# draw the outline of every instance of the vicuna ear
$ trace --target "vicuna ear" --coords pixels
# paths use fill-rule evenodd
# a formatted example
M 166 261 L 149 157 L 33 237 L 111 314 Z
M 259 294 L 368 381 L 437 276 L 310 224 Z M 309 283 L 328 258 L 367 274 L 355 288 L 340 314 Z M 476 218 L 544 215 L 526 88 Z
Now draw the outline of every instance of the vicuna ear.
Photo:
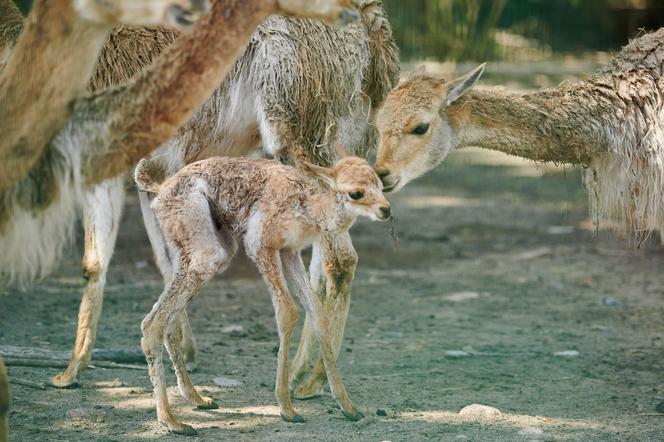
M 348 151 L 342 144 L 336 142 L 335 147 L 337 157 L 337 161 L 338 160 L 349 157 L 351 155 Z
M 302 168 L 310 173 L 325 187 L 334 189 L 336 183 L 334 179 L 333 173 L 333 169 L 328 168 L 316 165 L 303 160 L 301 162 Z
M 426 74 L 426 65 L 423 64 L 418 66 L 409 74 L 408 79 L 412 79 L 419 76 L 422 76 Z
M 467 74 L 452 81 L 449 84 L 446 100 L 446 106 L 448 106 L 457 100 L 472 88 L 480 78 L 484 72 L 487 63 L 484 63 L 479 66 Z

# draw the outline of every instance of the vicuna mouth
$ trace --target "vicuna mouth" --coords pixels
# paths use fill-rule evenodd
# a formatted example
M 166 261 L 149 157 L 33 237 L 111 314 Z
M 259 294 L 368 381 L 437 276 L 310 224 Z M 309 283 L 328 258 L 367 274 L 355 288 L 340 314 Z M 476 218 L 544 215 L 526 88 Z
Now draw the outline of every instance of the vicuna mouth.
M 395 189 L 398 185 L 400 181 L 400 179 L 399 179 L 394 182 L 389 184 L 384 182 L 383 193 L 389 193 Z
M 179 26 L 185 28 L 193 26 L 196 22 L 207 10 L 207 2 L 196 2 L 191 10 L 185 9 L 179 5 L 173 5 L 169 7 L 168 11 L 171 16 L 174 23 Z

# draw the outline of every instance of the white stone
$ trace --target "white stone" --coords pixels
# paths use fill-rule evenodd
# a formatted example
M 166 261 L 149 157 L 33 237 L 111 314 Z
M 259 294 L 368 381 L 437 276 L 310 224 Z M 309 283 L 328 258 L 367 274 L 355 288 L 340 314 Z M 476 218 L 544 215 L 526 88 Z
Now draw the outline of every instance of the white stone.
M 501 417 L 502 415 L 501 411 L 493 407 L 488 406 L 479 404 L 472 404 L 467 406 L 460 410 L 458 414 L 461 416 L 474 418 L 489 419 Z
M 213 381 L 217 386 L 224 387 L 235 387 L 243 385 L 241 381 L 224 377 L 217 377 L 213 379 Z
M 567 350 L 565 351 L 559 351 L 554 353 L 555 356 L 564 357 L 575 357 L 579 355 L 579 352 L 575 350 Z
M 445 296 L 444 299 L 454 302 L 462 302 L 467 300 L 478 299 L 480 296 L 480 294 L 476 292 L 456 292 L 458 293 L 453 293 Z

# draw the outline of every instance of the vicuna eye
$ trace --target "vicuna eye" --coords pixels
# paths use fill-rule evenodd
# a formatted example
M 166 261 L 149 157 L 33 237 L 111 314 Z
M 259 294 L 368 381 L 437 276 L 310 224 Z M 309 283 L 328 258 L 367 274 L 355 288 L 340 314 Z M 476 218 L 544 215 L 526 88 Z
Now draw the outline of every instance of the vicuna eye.
M 427 133 L 429 129 L 430 125 L 429 123 L 422 123 L 415 127 L 411 132 L 411 134 L 418 135 L 423 135 Z
M 349 195 L 351 199 L 356 200 L 363 198 L 364 194 L 363 192 L 359 191 L 355 192 L 350 192 Z

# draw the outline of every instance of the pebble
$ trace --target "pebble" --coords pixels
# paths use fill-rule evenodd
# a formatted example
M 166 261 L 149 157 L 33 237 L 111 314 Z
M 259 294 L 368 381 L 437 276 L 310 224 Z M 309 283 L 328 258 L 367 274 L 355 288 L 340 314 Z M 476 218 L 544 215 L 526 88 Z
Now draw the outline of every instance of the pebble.
M 488 406 L 479 404 L 472 404 L 467 406 L 460 410 L 458 414 L 465 417 L 478 418 L 488 419 L 495 418 L 502 416 L 501 411 L 493 407 Z
M 543 430 L 537 427 L 526 427 L 521 430 L 517 433 L 521 436 L 530 437 L 541 436 L 545 433 L 544 432 Z
M 444 299 L 454 302 L 460 302 L 468 300 L 477 299 L 480 297 L 480 294 L 476 292 L 456 292 L 458 293 L 453 293 L 445 296 Z
M 554 353 L 554 356 L 565 357 L 575 357 L 579 356 L 579 352 L 575 350 L 566 350 L 564 351 L 559 351 Z
M 445 352 L 445 356 L 453 358 L 460 358 L 470 356 L 470 353 L 460 350 L 449 350 Z
M 231 324 L 233 325 L 229 325 L 222 328 L 222 332 L 224 333 L 243 332 L 245 330 L 243 326 L 238 324 Z
M 574 226 L 549 226 L 547 229 L 547 233 L 551 234 L 552 235 L 562 235 L 574 233 L 575 229 Z
M 603 297 L 602 300 L 602 304 L 606 306 L 612 306 L 610 307 L 619 306 L 622 304 L 620 300 L 616 298 L 612 297 Z
M 66 412 L 66 416 L 67 418 L 76 419 L 85 418 L 90 416 L 94 413 L 92 409 L 88 408 L 73 408 L 75 409 L 71 409 Z
M 371 416 L 365 416 L 364 418 L 358 421 L 354 424 L 357 429 L 361 429 L 369 425 L 377 422 L 377 419 Z
M 241 381 L 229 378 L 223 377 L 217 377 L 213 379 L 213 381 L 217 386 L 224 387 L 235 387 L 243 385 Z
M 655 410 L 660 413 L 664 413 L 664 401 L 661 401 L 655 408 Z

